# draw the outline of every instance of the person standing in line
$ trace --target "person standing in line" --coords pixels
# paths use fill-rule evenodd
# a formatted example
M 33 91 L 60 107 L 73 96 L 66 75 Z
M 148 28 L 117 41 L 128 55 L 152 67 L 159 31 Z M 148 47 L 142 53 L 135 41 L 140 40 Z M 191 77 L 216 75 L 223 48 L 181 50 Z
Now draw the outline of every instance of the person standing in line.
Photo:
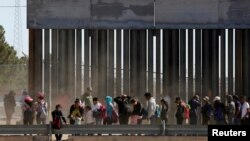
M 131 124 L 134 125 L 140 125 L 142 121 L 142 112 L 143 108 L 142 104 L 136 99 L 134 98 L 132 99 L 131 99 L 130 103 L 132 104 L 133 108 L 130 118 L 131 120 Z
M 248 118 L 247 112 L 248 110 L 249 107 L 250 109 L 248 102 L 246 100 L 246 96 L 240 96 L 239 100 L 240 99 L 241 106 L 242 104 L 241 109 L 241 125 L 247 125 L 248 123 L 247 124 L 245 119 Z
M 203 105 L 201 109 L 202 119 L 202 125 L 208 125 L 210 121 L 212 113 L 212 106 L 209 101 L 209 97 L 207 96 L 206 95 L 203 99 L 204 104 Z
M 169 108 L 168 104 L 167 99 L 162 98 L 161 101 L 161 109 L 160 107 L 161 110 L 160 117 L 163 124 L 167 125 L 168 117 L 168 106 Z
M 77 97 L 75 101 L 75 102 L 70 108 L 70 110 L 68 118 L 70 119 L 70 124 L 73 125 L 75 124 L 75 119 L 81 117 L 82 119 L 84 112 L 84 110 L 82 106 L 81 107 L 81 103 L 79 99 Z
M 11 124 L 11 120 L 13 115 L 15 111 L 16 104 L 15 97 L 15 93 L 14 91 L 10 91 L 7 95 L 4 96 L 4 106 L 6 117 L 6 124 L 9 125 Z
M 114 108 L 112 101 L 113 100 L 111 96 L 107 96 L 105 97 L 106 105 L 106 116 L 103 122 L 104 125 L 111 125 L 113 121 L 112 120 L 112 116 Z
M 180 97 L 176 97 L 175 103 L 177 104 L 177 110 L 175 116 L 177 120 L 177 125 L 182 125 L 183 124 L 185 108 Z
M 148 92 L 144 94 L 144 96 L 146 100 L 146 107 L 147 115 L 147 119 L 150 120 L 150 124 L 153 125 L 157 124 L 156 123 L 156 118 L 155 114 L 156 108 L 156 103 L 155 98 L 151 95 L 152 94 Z
M 190 119 L 190 124 L 193 125 L 197 125 L 198 121 L 198 107 L 201 107 L 201 104 L 199 100 L 199 96 L 197 94 L 193 96 L 193 97 L 188 103 L 190 106 L 190 111 L 189 115 Z
M 125 95 L 127 94 L 122 94 L 122 95 L 115 98 L 114 99 L 114 100 L 117 104 L 118 105 L 119 121 L 120 124 L 126 124 L 124 125 L 128 124 L 130 113 L 131 115 L 130 106 L 129 108 L 130 104 L 129 106 L 130 102 L 130 98 L 131 100 L 130 96 Z
M 48 104 L 45 100 L 45 94 L 41 92 L 38 92 L 37 95 L 38 99 L 36 103 L 35 104 L 36 117 L 36 121 L 38 125 L 41 124 L 46 124 L 46 122 L 48 114 Z
M 239 97 L 236 95 L 234 95 L 233 98 L 233 100 L 235 104 L 235 108 L 234 121 L 234 125 L 240 125 L 241 117 L 241 113 L 240 112 L 241 108 L 241 104 L 239 100 Z
M 106 108 L 99 102 L 97 97 L 94 97 L 93 100 L 93 107 L 92 105 L 93 116 L 95 119 L 95 124 L 97 125 L 101 125 L 104 117 L 105 116 Z
M 224 125 L 226 124 L 226 120 L 225 117 L 226 111 L 224 103 L 221 102 L 221 98 L 219 96 L 215 96 L 214 101 L 213 99 L 214 105 L 214 118 L 216 122 L 217 125 Z
M 227 98 L 228 106 L 226 106 L 226 112 L 228 119 L 228 124 L 230 125 L 234 125 L 234 121 L 235 109 L 235 103 L 234 103 L 232 95 L 228 95 Z
M 34 111 L 32 106 L 33 100 L 30 96 L 28 96 L 24 99 L 24 103 L 22 105 L 23 124 L 26 125 L 33 125 L 34 115 Z
M 81 103 L 82 101 L 85 106 L 89 106 L 92 107 L 93 105 L 92 89 L 91 87 L 87 87 L 86 92 L 82 95 L 81 99 Z
M 59 120 L 59 123 L 56 124 L 60 124 L 59 127 L 62 123 L 62 119 L 64 123 L 67 124 L 65 117 L 64 117 L 61 108 L 62 110 L 62 107 L 59 103 L 57 106 L 56 104 L 55 110 L 51 113 L 52 115 L 52 119 L 54 123 L 56 120 Z M 62 135 L 63 134 L 55 134 L 56 140 L 57 141 L 61 141 Z

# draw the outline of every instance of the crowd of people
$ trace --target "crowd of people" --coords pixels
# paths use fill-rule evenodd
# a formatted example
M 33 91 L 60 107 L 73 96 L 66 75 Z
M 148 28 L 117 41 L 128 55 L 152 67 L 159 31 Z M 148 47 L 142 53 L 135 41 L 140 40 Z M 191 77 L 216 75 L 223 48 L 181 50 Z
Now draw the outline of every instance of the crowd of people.
M 148 92 L 144 94 L 144 99 L 139 99 L 123 94 L 114 98 L 110 96 L 105 96 L 105 102 L 101 103 L 98 98 L 92 96 L 92 88 L 88 87 L 85 92 L 80 98 L 76 98 L 73 105 L 71 105 L 67 119 L 63 116 L 61 104 L 57 104 L 54 111 L 52 111 L 52 123 L 57 124 L 54 128 L 60 128 L 59 122 L 61 125 L 63 120 L 66 124 L 68 118 L 69 124 L 79 125 L 83 124 L 94 125 L 98 125 L 123 124 L 127 124 L 138 125 L 143 123 L 141 122 L 145 120 L 152 124 L 157 124 L 157 120 L 162 122 L 160 123 L 167 124 L 169 115 L 173 114 L 173 111 L 169 112 L 169 104 L 172 104 L 167 97 L 161 98 L 158 106 L 156 99 Z M 195 94 L 187 103 L 180 97 L 175 98 L 176 109 L 175 113 L 176 123 L 180 125 L 188 123 L 192 125 L 197 125 L 200 118 L 202 125 L 206 125 L 211 124 L 212 119 L 218 125 L 228 124 L 233 125 L 245 125 L 250 123 L 250 113 L 249 100 L 245 96 L 229 95 L 226 96 L 226 100 L 224 103 L 219 96 L 215 96 L 210 104 L 210 96 L 204 96 L 201 101 L 198 94 Z M 27 92 L 24 92 L 22 100 L 22 105 L 23 123 L 26 125 L 32 125 L 35 118 L 36 124 L 46 124 L 48 116 L 48 104 L 45 99 L 45 94 L 41 92 L 38 92 L 36 102 L 29 96 Z M 4 101 L 5 107 L 9 107 L 6 111 L 7 119 L 11 119 L 15 105 L 14 97 L 15 93 L 12 91 L 7 95 L 5 96 Z M 57 135 L 58 141 L 61 137 L 61 135 Z M 10 120 L 7 120 L 7 124 L 9 124 Z M 141 103 L 147 103 L 144 105 Z

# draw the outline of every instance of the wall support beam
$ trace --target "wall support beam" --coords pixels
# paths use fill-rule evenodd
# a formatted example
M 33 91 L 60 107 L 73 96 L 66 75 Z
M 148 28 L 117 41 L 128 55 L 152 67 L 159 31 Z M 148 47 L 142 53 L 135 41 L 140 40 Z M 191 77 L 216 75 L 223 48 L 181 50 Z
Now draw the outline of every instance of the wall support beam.
M 250 79 L 249 81 L 250 75 L 250 61 L 249 63 L 250 59 L 249 55 L 250 53 L 250 48 L 249 50 L 250 45 L 249 41 L 250 39 L 250 33 L 249 29 L 244 29 L 243 32 L 243 41 L 244 39 L 243 44 L 242 54 L 243 56 L 242 69 L 243 73 L 242 71 L 243 90 L 242 94 L 248 97 L 249 97 L 250 89 L 249 85 L 250 83 Z
M 58 37 L 59 39 L 58 34 L 58 30 L 56 29 L 52 29 L 52 55 L 51 59 L 52 63 L 52 68 L 51 68 L 52 70 L 51 75 L 52 75 L 51 80 L 52 84 L 51 82 L 51 93 L 53 98 L 57 96 L 58 96 Z
M 38 91 L 42 91 L 42 87 L 43 71 L 42 73 L 43 67 L 43 56 L 42 39 L 42 29 L 36 29 L 35 32 L 35 41 L 34 46 L 35 44 L 34 53 L 34 94 L 38 92 Z
M 67 73 L 68 81 L 68 93 L 71 93 L 73 96 L 72 95 L 72 99 L 73 101 L 76 97 L 75 82 L 76 71 L 75 73 L 75 55 L 76 57 L 75 50 L 75 31 L 76 30 L 72 29 L 68 31 L 68 52 L 67 50 L 68 56 L 68 75 Z M 80 76 L 82 75 L 78 76 L 78 77 L 82 77 Z
M 160 30 L 154 30 L 154 34 L 156 37 L 156 57 L 155 55 L 156 59 L 156 93 L 155 97 L 159 97 L 161 94 L 161 81 L 162 83 L 161 78 L 161 57 L 160 59 L 161 55 L 161 51 L 160 40 Z
M 109 54 L 108 58 L 109 62 L 108 66 L 109 64 L 108 71 L 109 71 L 108 74 L 108 94 L 112 96 L 114 95 L 114 83 L 115 85 L 114 76 L 114 30 L 109 30 L 108 33 L 109 41 L 108 39 L 109 43 L 108 46 L 109 50 Z
M 34 81 L 34 69 L 35 59 L 34 61 L 35 57 L 35 30 L 33 29 L 29 29 L 29 64 L 28 68 L 29 66 L 28 71 L 29 71 L 28 74 L 28 84 L 29 82 L 28 87 L 29 87 L 28 90 L 31 96 L 35 96 L 34 93 L 35 88 Z
M 117 34 L 116 39 L 116 96 L 118 96 L 122 94 L 121 87 L 121 68 L 122 70 L 121 65 L 121 47 L 122 49 L 121 42 L 121 30 L 119 29 L 116 30 L 116 36 Z
M 90 87 L 92 86 L 90 82 L 90 49 L 91 49 L 93 48 L 90 48 L 90 41 L 89 43 L 90 37 L 90 31 L 89 29 L 85 29 L 84 32 L 84 91 L 88 88 L 86 87 Z M 92 43 L 91 46 L 93 47 Z M 92 54 L 92 50 L 91 51 Z M 92 68 L 91 69 L 92 71 Z
M 140 30 L 139 33 L 140 33 L 139 44 L 139 64 L 140 62 L 138 74 L 140 78 L 139 79 L 140 86 L 139 91 L 140 89 L 138 96 L 139 99 L 143 99 L 144 98 L 144 94 L 146 91 L 146 30 Z
M 186 29 L 181 29 L 180 32 L 180 96 L 181 98 L 185 98 L 186 96 Z
M 235 37 L 236 35 L 235 43 L 236 41 L 235 50 L 235 94 L 238 95 L 242 95 L 243 93 L 242 88 L 243 90 L 242 81 L 242 56 L 243 40 L 243 30 L 239 29 L 236 29 L 236 33 Z
M 99 30 L 98 37 L 98 69 L 98 77 L 99 77 L 97 82 L 98 84 L 98 96 L 103 98 L 103 97 L 107 96 L 107 30 Z
M 228 87 L 227 85 L 228 90 L 228 94 L 234 95 L 234 85 L 233 66 L 234 61 L 233 60 L 233 42 L 234 44 L 233 39 L 233 29 L 228 29 Z
M 124 32 L 124 37 L 123 35 L 124 43 L 123 41 L 124 49 L 124 66 L 123 81 L 123 92 L 128 95 L 130 95 L 130 76 L 129 78 L 130 74 L 130 42 L 129 37 L 130 31 L 127 29 L 125 29 Z
M 76 97 L 80 97 L 83 93 L 82 92 L 82 77 L 83 79 L 82 71 L 82 31 L 81 29 L 77 29 L 76 32 Z M 89 64 L 88 66 L 84 66 L 84 68 L 87 67 L 88 69 Z M 85 73 L 85 70 L 84 71 Z M 87 71 L 88 73 L 88 70 Z
M 193 79 L 194 81 L 193 76 L 193 29 L 189 29 L 188 32 L 188 100 L 192 98 L 194 94 L 193 83 Z
M 130 76 L 130 82 L 131 80 L 130 87 L 130 95 L 133 97 L 138 95 L 139 91 L 138 92 L 139 85 L 137 71 L 138 73 L 138 47 L 139 49 L 138 42 L 139 38 L 138 37 L 138 30 L 130 30 L 130 46 L 131 50 L 130 48 L 131 61 Z
M 201 50 L 202 48 L 201 39 L 202 41 L 201 36 L 201 31 L 202 33 L 201 29 L 196 29 L 195 32 L 195 93 L 199 95 L 201 98 L 202 96 L 202 89 L 201 91 L 202 85 L 202 78 L 201 74 L 202 68 L 201 69 L 202 65 L 201 62 L 202 58 L 202 54 Z
M 99 77 L 98 68 L 98 62 L 99 58 L 98 49 L 98 31 L 97 29 L 93 29 L 92 31 L 91 29 L 91 86 L 93 89 L 93 95 L 98 96 L 99 98 L 98 87 L 98 75 Z
M 219 40 L 218 35 L 218 30 L 214 29 L 212 31 L 212 94 L 216 96 L 219 95 L 219 45 L 218 38 Z
M 44 32 L 44 91 L 46 95 L 50 95 L 50 31 L 49 29 L 45 29 Z M 50 96 L 46 97 L 49 98 L 49 97 Z
M 154 77 L 153 66 L 153 62 L 154 64 L 153 59 L 154 61 L 153 56 L 153 30 L 149 29 L 148 32 L 148 92 L 153 93 L 151 94 L 155 95 L 154 91 L 153 87 L 154 89 L 154 82 L 153 75 Z
M 225 97 L 227 93 L 226 92 L 226 68 L 225 63 L 226 65 L 225 50 L 226 52 L 225 45 L 225 29 L 221 29 L 220 31 L 221 47 L 220 56 L 221 60 L 220 64 L 221 68 L 220 83 L 220 95 L 222 99 L 223 102 L 225 102 Z
M 202 93 L 205 95 L 209 96 L 210 98 L 214 97 L 212 95 L 212 84 L 211 86 L 212 81 L 211 77 L 212 77 L 212 61 L 211 55 L 212 57 L 211 43 L 212 31 L 208 29 L 204 29 L 202 33 L 202 41 L 203 39 L 202 46 Z

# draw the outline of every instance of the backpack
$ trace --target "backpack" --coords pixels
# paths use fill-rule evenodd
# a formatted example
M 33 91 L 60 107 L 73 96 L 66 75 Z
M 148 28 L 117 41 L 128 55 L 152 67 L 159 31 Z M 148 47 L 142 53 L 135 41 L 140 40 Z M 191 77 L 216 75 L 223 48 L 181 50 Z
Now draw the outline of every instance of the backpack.
M 112 118 L 111 116 L 112 123 L 117 123 L 118 121 L 119 116 L 117 112 L 114 110 L 112 112 Z
M 139 116 L 142 116 L 142 119 L 146 119 L 148 117 L 148 113 L 147 110 L 142 106 L 144 105 L 140 103 L 141 108 L 140 111 Z
M 100 116 L 99 117 L 103 119 L 105 118 L 106 114 L 106 107 L 102 105 L 99 110 L 100 112 Z
M 140 116 L 142 116 L 142 119 L 146 119 L 148 117 L 148 113 L 146 109 L 142 107 L 140 112 Z
M 212 108 L 211 104 L 208 104 L 202 107 L 201 112 L 204 118 L 205 117 L 210 118 L 211 117 L 212 109 Z
M 93 117 L 96 118 L 103 118 L 101 119 L 105 118 L 106 113 L 106 109 L 105 106 L 101 105 L 99 109 L 95 111 L 93 111 Z
M 155 114 L 154 114 L 156 118 L 160 118 L 161 111 L 159 105 L 156 105 Z
M 217 106 L 219 107 L 215 108 L 214 119 L 217 120 L 224 120 L 224 112 L 225 110 L 223 106 Z
M 183 114 L 183 118 L 185 119 L 189 119 L 189 117 L 190 109 L 191 109 L 189 104 L 187 104 L 183 102 L 182 101 L 182 105 L 184 109 Z
M 52 123 L 52 128 L 55 129 L 60 129 L 61 127 L 61 118 L 58 116 L 56 116 Z
M 47 116 L 48 114 L 47 111 L 46 103 L 47 105 L 46 101 L 44 104 L 39 104 L 38 111 L 39 109 L 38 113 L 40 114 L 40 118 L 43 119 L 45 119 Z

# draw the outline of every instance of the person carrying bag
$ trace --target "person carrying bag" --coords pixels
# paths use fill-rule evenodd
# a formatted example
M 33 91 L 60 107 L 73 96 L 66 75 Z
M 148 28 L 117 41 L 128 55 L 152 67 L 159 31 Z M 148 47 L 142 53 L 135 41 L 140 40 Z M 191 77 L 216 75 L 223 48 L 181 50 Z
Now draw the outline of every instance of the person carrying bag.
M 62 120 L 65 124 L 67 123 L 66 120 L 61 111 L 62 108 L 61 105 L 57 104 L 59 105 L 56 105 L 55 109 L 52 113 L 52 118 L 53 120 L 51 124 L 52 124 L 52 129 L 61 129 L 62 125 Z M 61 140 L 62 136 L 62 134 L 55 134 L 56 140 L 59 141 Z

